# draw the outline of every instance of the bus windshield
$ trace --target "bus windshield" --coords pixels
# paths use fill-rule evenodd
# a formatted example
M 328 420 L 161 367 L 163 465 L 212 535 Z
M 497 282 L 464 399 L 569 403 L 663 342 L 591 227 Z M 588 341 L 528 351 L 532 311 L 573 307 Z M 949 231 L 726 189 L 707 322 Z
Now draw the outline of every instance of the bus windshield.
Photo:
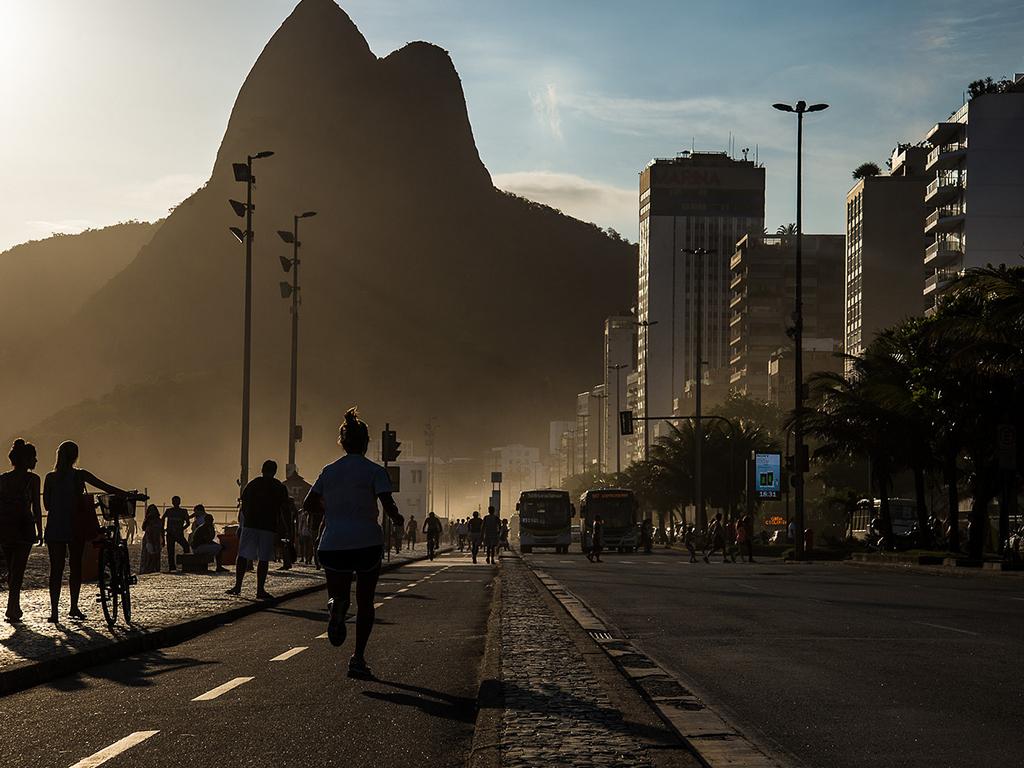
M 632 495 L 623 493 L 624 494 L 592 494 L 587 501 L 588 518 L 592 519 L 596 514 L 600 514 L 607 529 L 622 529 L 632 527 L 635 523 L 635 507 Z
M 520 525 L 532 529 L 562 529 L 569 525 L 571 514 L 568 499 L 564 497 L 550 497 L 546 498 L 524 498 L 520 503 Z

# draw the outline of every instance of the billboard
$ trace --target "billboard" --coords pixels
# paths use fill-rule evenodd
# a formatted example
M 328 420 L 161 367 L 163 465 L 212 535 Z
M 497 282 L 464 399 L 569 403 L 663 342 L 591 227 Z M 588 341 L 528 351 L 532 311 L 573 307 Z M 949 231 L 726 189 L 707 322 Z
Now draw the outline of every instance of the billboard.
M 781 498 L 781 453 L 763 453 L 757 452 L 755 456 L 754 481 L 756 497 L 761 500 L 777 500 Z

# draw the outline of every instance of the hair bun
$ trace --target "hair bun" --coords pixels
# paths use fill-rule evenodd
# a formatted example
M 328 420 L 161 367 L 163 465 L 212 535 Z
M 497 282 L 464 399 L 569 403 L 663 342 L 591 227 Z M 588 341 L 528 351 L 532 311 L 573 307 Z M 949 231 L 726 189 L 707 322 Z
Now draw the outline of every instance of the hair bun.
M 26 444 L 25 440 L 21 438 L 17 438 L 14 442 L 13 447 L 18 449 L 23 448 Z

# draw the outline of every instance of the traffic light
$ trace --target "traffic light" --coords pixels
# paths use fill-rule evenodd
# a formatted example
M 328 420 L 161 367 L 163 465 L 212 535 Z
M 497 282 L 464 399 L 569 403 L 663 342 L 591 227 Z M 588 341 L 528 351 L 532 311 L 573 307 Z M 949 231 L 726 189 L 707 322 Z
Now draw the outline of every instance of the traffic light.
M 382 460 L 385 462 L 392 462 L 397 460 L 401 452 L 399 448 L 401 444 L 397 439 L 397 433 L 393 430 L 384 430 L 382 433 Z
M 627 436 L 634 434 L 633 412 L 629 410 L 619 412 L 620 435 Z

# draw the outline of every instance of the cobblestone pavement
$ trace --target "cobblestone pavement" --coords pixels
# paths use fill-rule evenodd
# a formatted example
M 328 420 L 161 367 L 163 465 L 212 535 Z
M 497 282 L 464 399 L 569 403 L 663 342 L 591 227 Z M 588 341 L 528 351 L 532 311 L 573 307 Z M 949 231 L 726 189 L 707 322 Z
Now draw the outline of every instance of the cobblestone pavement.
M 100 605 L 96 602 L 97 586 L 95 582 L 83 583 L 80 607 L 88 618 L 83 622 L 68 619 L 69 599 L 66 575 L 61 598 L 61 622 L 55 625 L 45 622 L 49 612 L 49 597 L 46 588 L 36 587 L 22 591 L 23 622 L 18 625 L 0 622 L 0 671 L 24 661 L 38 661 L 125 638 L 138 633 L 156 630 L 213 614 L 221 613 L 253 600 L 255 595 L 255 573 L 247 574 L 240 597 L 225 594 L 225 590 L 233 584 L 234 573 L 215 573 L 211 570 L 206 574 L 168 573 L 164 572 L 141 575 L 137 585 L 132 588 L 132 627 L 119 625 L 112 630 L 105 623 Z M 323 572 L 299 563 L 288 571 L 280 571 L 272 564 L 266 588 L 277 597 L 324 582 Z M 40 553 L 45 564 L 45 549 L 33 551 L 32 569 L 39 572 Z M 423 555 L 421 551 L 392 556 L 392 563 Z M 6 592 L 0 594 L 0 602 L 6 605 Z
M 501 667 L 504 707 L 501 725 L 501 763 L 504 768 L 534 767 L 541 765 L 593 768 L 599 766 L 648 766 L 652 764 L 644 748 L 630 732 L 621 712 L 614 708 L 601 685 L 578 656 L 576 646 L 540 590 L 528 568 L 519 559 L 507 558 L 503 560 L 501 626 Z

